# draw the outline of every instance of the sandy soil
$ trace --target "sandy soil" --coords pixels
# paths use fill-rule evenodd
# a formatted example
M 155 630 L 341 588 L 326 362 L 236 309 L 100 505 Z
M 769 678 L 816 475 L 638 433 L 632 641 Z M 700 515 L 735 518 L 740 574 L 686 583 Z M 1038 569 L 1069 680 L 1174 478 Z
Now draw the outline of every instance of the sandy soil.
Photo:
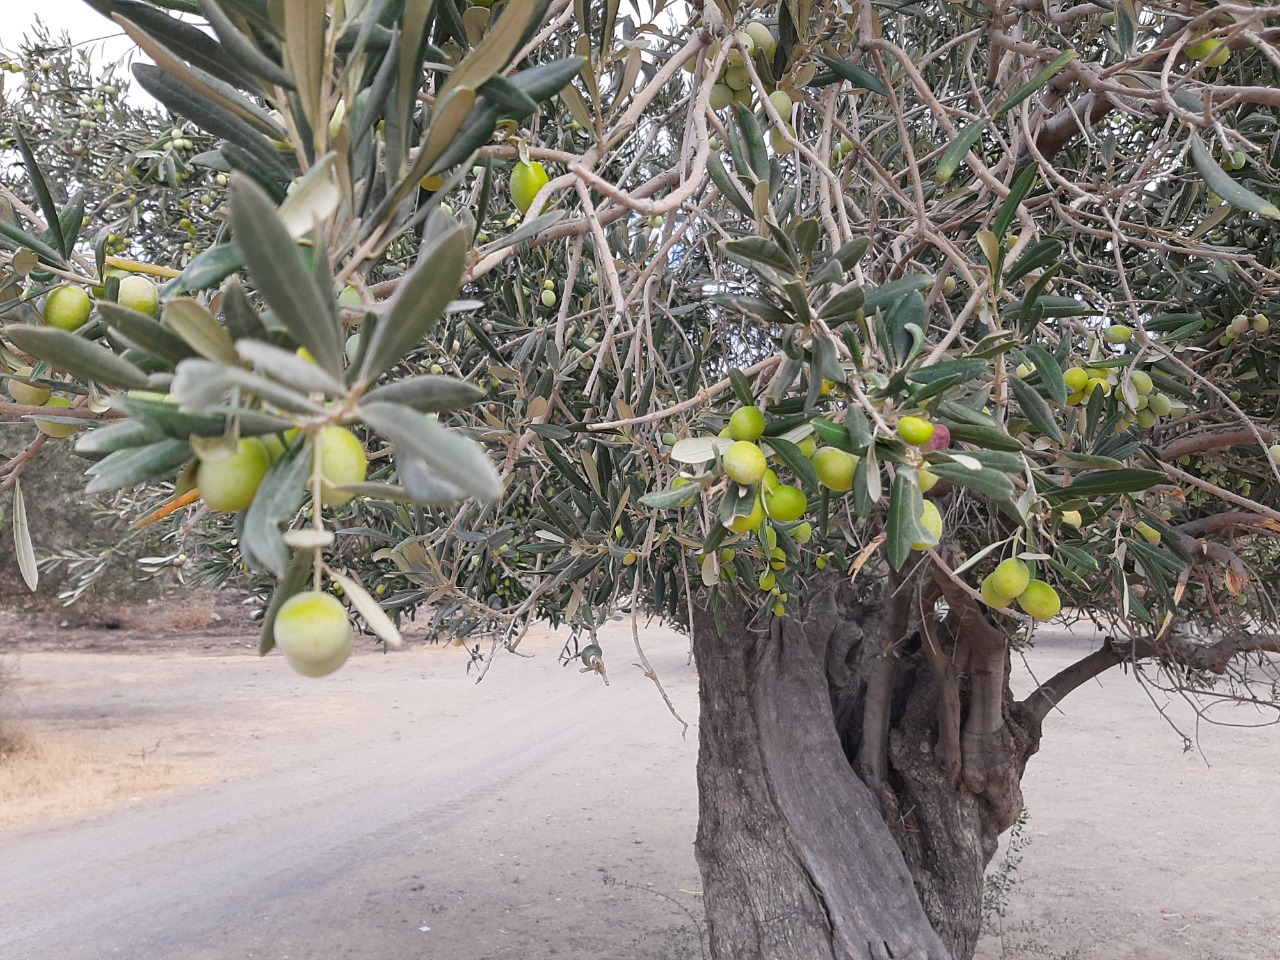
M 0 648 L 20 675 L 7 706 L 29 738 L 65 761 L 60 772 L 14 784 L 19 763 L 0 768 L 0 791 L 9 825 L 0 827 L 0 952 L 4 960 L 225 960 L 250 957 L 301 960 L 519 960 L 700 958 L 698 872 L 694 860 L 696 727 L 687 739 L 632 660 L 629 634 L 619 629 L 605 639 L 611 686 L 555 662 L 562 639 L 545 633 L 521 649 L 533 658 L 503 657 L 479 686 L 467 674 L 461 649 L 418 645 L 389 656 L 366 652 L 325 682 L 299 679 L 276 657 L 253 657 L 246 636 L 212 630 L 187 641 L 176 635 L 114 653 L 77 652 L 73 634 L 52 645 L 40 630 Z M 1274 960 L 1280 952 L 1280 829 L 1272 812 L 1280 789 L 1277 729 L 1204 728 L 1198 753 L 1187 753 L 1132 677 L 1117 674 L 1077 692 L 1047 724 L 1045 741 L 1024 782 L 1031 817 L 1006 915 L 982 948 L 981 960 L 1077 956 L 1082 960 Z M 679 711 L 696 719 L 696 681 L 682 637 L 652 628 L 644 642 Z M 1044 676 L 1088 649 L 1088 638 L 1045 638 L 1030 662 Z M 1186 706 L 1172 702 L 1167 709 L 1186 720 Z

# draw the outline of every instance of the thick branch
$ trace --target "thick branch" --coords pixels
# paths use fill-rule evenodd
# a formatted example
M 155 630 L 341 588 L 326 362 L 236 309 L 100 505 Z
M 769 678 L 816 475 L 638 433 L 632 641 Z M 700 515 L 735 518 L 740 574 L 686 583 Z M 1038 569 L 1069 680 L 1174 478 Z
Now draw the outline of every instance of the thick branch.
M 1209 534 L 1226 530 L 1235 530 L 1273 535 L 1280 533 L 1280 522 L 1270 518 L 1261 517 L 1254 513 L 1239 511 L 1233 511 L 1195 519 L 1179 525 L 1174 528 L 1178 534 L 1193 538 L 1203 537 Z
M 874 657 L 866 672 L 866 692 L 863 704 L 863 717 L 855 767 L 861 779 L 875 791 L 882 786 L 887 772 L 891 701 L 899 646 L 906 635 L 910 618 L 909 569 L 890 576 L 889 600 Z
M 985 618 L 981 606 L 966 586 L 951 577 L 948 572 L 935 563 L 933 570 L 934 579 L 947 600 L 950 611 L 947 618 L 948 628 L 958 644 L 962 642 L 967 646 L 971 664 L 974 658 L 981 658 L 990 653 L 1003 651 L 1006 644 L 1005 634 Z
M 1067 144 L 1087 128 L 1095 125 L 1114 109 L 1114 105 L 1108 98 L 1091 93 L 1086 95 L 1076 102 L 1067 106 L 1042 126 L 1036 139 L 1036 149 L 1046 160 L 1050 159 Z
M 1065 668 L 1040 686 L 1021 702 L 1021 706 L 1037 721 L 1042 721 L 1057 704 L 1070 693 L 1081 685 L 1122 662 L 1124 658 L 1113 643 L 1112 638 L 1108 637 L 1101 648 Z
M 1003 748 L 1008 737 L 1003 710 L 1006 679 L 1007 639 L 1006 634 L 987 620 L 979 603 L 939 568 L 934 566 L 934 578 L 947 599 L 950 610 L 944 624 L 958 646 L 964 644 L 967 649 L 967 674 L 969 681 L 968 712 L 964 722 L 961 740 L 961 779 L 968 791 L 994 802 L 1001 796 L 999 786 L 1007 755 Z
M 1210 644 L 1202 644 L 1179 637 L 1167 636 L 1157 639 L 1139 638 L 1132 643 L 1132 659 L 1157 659 L 1195 670 L 1203 670 L 1219 675 L 1225 673 L 1231 661 L 1237 657 L 1254 653 L 1280 653 L 1280 634 L 1250 634 L 1242 632 L 1227 635 Z
M 1280 635 L 1238 633 L 1226 636 L 1210 644 L 1202 644 L 1178 637 L 1167 635 L 1159 639 L 1139 638 L 1128 644 L 1108 636 L 1102 647 L 1067 667 L 1041 685 L 1021 702 L 1020 706 L 1038 721 L 1042 721 L 1066 696 L 1089 680 L 1126 661 L 1155 659 L 1196 670 L 1202 670 L 1222 675 L 1234 658 L 1252 653 L 1280 653 Z
M 1239 427 L 1186 434 L 1172 440 L 1160 449 L 1159 460 L 1171 461 L 1185 455 L 1190 455 L 1225 449 L 1238 445 L 1257 445 L 1259 435 L 1267 442 L 1274 442 L 1280 438 L 1280 430 L 1257 424 L 1255 427 Z
M 0 400 L 0 420 L 16 420 L 23 417 L 43 415 L 77 419 L 110 421 L 123 418 L 117 411 L 100 412 L 86 406 L 62 407 L 51 408 L 47 406 L 22 404 L 16 402 Z
M 881 653 L 873 663 L 868 667 L 860 738 L 856 760 L 856 767 L 859 777 L 870 787 L 877 789 L 883 785 L 886 776 L 889 729 L 889 719 L 896 661 L 891 654 Z
M 930 612 L 921 616 L 920 629 L 924 644 L 924 649 L 938 686 L 937 718 L 938 722 L 938 739 L 935 753 L 949 782 L 958 787 L 962 763 L 961 726 L 962 708 L 959 673 L 955 666 L 952 656 L 942 650 L 937 636 L 936 621 Z

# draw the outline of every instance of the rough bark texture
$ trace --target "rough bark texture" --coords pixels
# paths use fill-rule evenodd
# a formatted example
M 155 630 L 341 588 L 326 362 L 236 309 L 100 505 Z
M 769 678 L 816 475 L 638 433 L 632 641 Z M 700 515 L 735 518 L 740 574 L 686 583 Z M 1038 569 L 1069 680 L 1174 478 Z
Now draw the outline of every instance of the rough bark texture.
M 701 680 L 700 823 L 696 847 L 703 872 L 714 956 L 741 960 L 821 960 L 825 958 L 948 960 L 946 949 L 934 933 L 914 893 L 911 876 L 879 813 L 878 804 L 847 763 L 833 724 L 825 676 L 825 651 L 835 623 L 794 624 L 779 622 L 754 630 L 740 617 L 731 617 L 720 636 L 709 618 L 702 615 L 695 624 L 694 645 Z
M 696 848 L 703 875 L 713 956 L 727 960 L 968 960 L 974 951 L 980 925 L 984 868 L 995 852 L 998 835 L 1013 823 L 1022 807 L 1018 781 L 1039 740 L 1039 720 L 1017 706 L 1008 694 L 1008 644 L 972 604 L 951 596 L 951 613 L 941 622 L 931 612 L 942 590 L 920 577 L 894 579 L 887 604 L 830 593 L 807 623 L 778 620 L 750 625 L 746 609 L 725 609 L 718 619 L 707 608 L 694 612 L 693 641 L 701 678 L 700 823 Z

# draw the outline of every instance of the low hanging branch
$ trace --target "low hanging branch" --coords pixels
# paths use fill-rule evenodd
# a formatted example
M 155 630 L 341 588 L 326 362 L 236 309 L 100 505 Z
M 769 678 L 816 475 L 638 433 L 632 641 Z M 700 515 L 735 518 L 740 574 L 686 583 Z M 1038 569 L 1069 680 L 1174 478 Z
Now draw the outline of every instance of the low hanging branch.
M 1036 720 L 1043 720 L 1066 696 L 1089 680 L 1122 663 L 1146 660 L 1158 660 L 1192 670 L 1201 670 L 1223 676 L 1234 659 L 1256 653 L 1280 653 L 1280 634 L 1251 634 L 1241 632 L 1228 635 L 1208 644 L 1168 635 L 1158 640 L 1139 638 L 1127 642 L 1108 636 L 1100 648 L 1067 667 L 1041 685 L 1020 703 Z

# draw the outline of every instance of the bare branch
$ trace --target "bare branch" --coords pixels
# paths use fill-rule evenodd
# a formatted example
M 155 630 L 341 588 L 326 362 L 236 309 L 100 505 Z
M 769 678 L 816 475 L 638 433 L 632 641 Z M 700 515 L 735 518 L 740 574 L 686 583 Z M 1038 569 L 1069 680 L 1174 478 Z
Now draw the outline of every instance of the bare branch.
M 1185 434 L 1172 440 L 1160 448 L 1160 459 L 1167 461 L 1177 460 L 1180 456 L 1198 454 L 1225 449 L 1238 445 L 1251 445 L 1257 443 L 1259 434 L 1267 442 L 1273 442 L 1280 438 L 1280 430 L 1257 424 L 1256 427 L 1238 427 L 1228 428 L 1216 427 L 1203 431 Z
M 1218 675 L 1224 674 L 1233 659 L 1253 653 L 1280 653 L 1280 634 L 1253 634 L 1241 632 L 1227 635 L 1210 644 L 1204 644 L 1168 634 L 1159 639 L 1140 637 L 1127 642 L 1108 636 L 1102 647 L 1067 667 L 1041 685 L 1020 703 L 1031 715 L 1041 720 L 1070 693 L 1086 682 L 1120 663 L 1152 659 L 1195 670 L 1202 670 Z
M 1042 721 L 1057 704 L 1070 693 L 1086 682 L 1122 662 L 1124 658 L 1115 645 L 1113 638 L 1107 637 L 1102 647 L 1070 665 L 1042 684 L 1022 701 L 1021 705 L 1038 721 Z
M 1202 644 L 1184 638 L 1168 635 L 1158 640 L 1139 638 L 1132 642 L 1132 659 L 1158 659 L 1192 669 L 1208 671 L 1217 675 L 1223 675 L 1234 658 L 1254 653 L 1280 653 L 1280 633 L 1253 634 L 1238 632 L 1224 636 L 1211 644 Z
M 1256 514 L 1247 512 L 1229 512 L 1199 518 L 1179 525 L 1174 528 L 1176 532 L 1184 536 L 1195 538 L 1222 531 L 1235 531 L 1273 536 L 1280 535 L 1280 522 L 1270 518 L 1260 517 Z

